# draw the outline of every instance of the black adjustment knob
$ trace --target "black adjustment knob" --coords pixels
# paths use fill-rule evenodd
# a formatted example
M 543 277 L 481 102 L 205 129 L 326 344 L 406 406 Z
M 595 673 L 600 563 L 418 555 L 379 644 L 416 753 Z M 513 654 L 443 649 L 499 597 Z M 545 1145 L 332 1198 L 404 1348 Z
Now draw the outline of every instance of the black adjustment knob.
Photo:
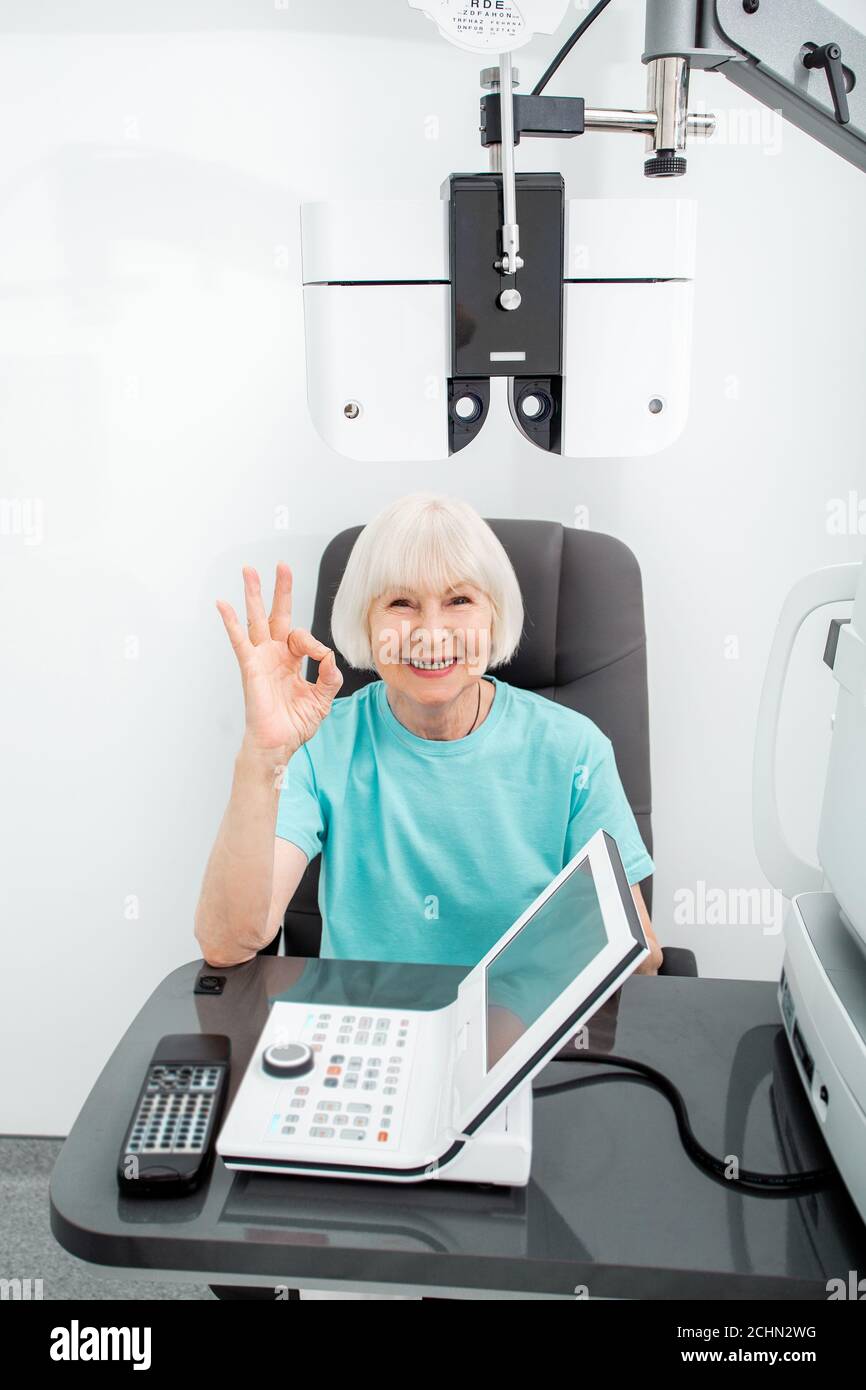
M 841 48 L 837 43 L 832 42 L 821 45 L 808 44 L 802 60 L 807 69 L 825 69 L 827 75 L 836 121 L 841 124 L 846 124 L 850 121 L 845 74 L 841 59 Z
M 658 150 L 644 162 L 644 174 L 648 177 L 671 177 L 685 175 L 687 168 L 687 161 L 685 157 L 677 154 L 672 150 Z
M 262 1055 L 262 1066 L 268 1074 L 279 1077 L 289 1077 L 303 1074 L 313 1067 L 313 1054 L 311 1048 L 305 1044 L 296 1043 L 272 1044 L 266 1047 Z

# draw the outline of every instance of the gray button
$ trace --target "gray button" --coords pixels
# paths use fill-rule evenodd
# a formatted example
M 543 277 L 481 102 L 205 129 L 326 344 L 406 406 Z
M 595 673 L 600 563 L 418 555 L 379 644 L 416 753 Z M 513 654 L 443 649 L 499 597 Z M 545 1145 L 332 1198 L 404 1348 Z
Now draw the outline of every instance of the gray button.
M 350 1129 L 345 1129 L 340 1132 L 340 1138 L 344 1140 L 362 1140 L 366 1137 L 364 1132 L 362 1130 Z
M 376 1090 L 378 1083 L 375 1081 L 367 1080 L 362 1083 L 362 1089 L 368 1091 L 372 1090 Z
M 356 1033 L 354 1041 L 356 1045 L 366 1045 L 369 1040 L 369 1034 L 365 1031 L 360 1031 Z
M 387 1018 L 381 1018 L 376 1020 L 376 1028 L 379 1030 L 387 1030 L 390 1024 L 390 1020 Z
M 373 1022 L 372 1016 L 363 1016 L 358 1019 L 359 1028 L 363 1029 L 372 1027 Z
M 371 1105 L 364 1103 L 352 1103 L 346 1107 L 349 1113 L 371 1113 L 372 1109 Z
M 376 1032 L 373 1037 L 372 1041 L 374 1046 L 384 1046 L 387 1042 L 387 1035 L 383 1032 Z
M 383 1095 L 393 1095 L 397 1093 L 396 1088 L 391 1086 L 385 1086 L 383 1089 Z
M 335 1131 L 332 1127 L 317 1127 L 311 1129 L 310 1133 L 312 1137 L 319 1138 L 330 1138 L 334 1137 Z
M 355 1127 L 366 1127 L 369 1123 L 369 1118 L 365 1116 L 355 1116 L 353 1123 Z

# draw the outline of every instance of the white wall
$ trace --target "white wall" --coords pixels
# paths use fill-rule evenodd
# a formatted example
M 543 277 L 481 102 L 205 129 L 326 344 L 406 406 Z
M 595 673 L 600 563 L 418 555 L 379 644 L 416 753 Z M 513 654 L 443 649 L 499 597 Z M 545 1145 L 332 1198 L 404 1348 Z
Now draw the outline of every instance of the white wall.
M 598 133 L 570 143 L 524 145 L 519 168 L 562 167 L 570 194 L 698 198 L 699 268 L 691 421 L 676 447 L 654 460 L 579 462 L 541 456 L 499 417 L 470 450 L 439 466 L 363 467 L 330 454 L 306 417 L 297 204 L 329 196 L 429 196 L 451 171 L 486 167 L 476 136 L 479 59 L 451 48 L 399 0 L 344 4 L 82 0 L 76 6 L 9 0 L 0 19 L 0 496 L 8 502 L 0 544 L 3 577 L 4 909 L 3 1059 L 23 1064 L 3 1085 L 0 1129 L 12 1133 L 64 1133 L 130 1019 L 169 969 L 197 955 L 191 921 L 205 860 L 223 810 L 243 721 L 239 679 L 213 600 L 241 601 L 240 565 L 294 564 L 300 623 L 310 622 L 316 563 L 327 538 L 403 493 L 428 484 L 463 495 L 488 515 L 545 517 L 567 523 L 587 504 L 592 527 L 619 535 L 637 552 L 644 574 L 649 638 L 656 847 L 655 919 L 661 941 L 693 945 L 703 973 L 773 979 L 780 968 L 780 937 L 753 926 L 674 926 L 674 893 L 699 884 L 732 889 L 764 886 L 751 844 L 750 783 L 753 724 L 768 645 L 784 593 L 808 569 L 863 556 L 863 536 L 827 533 L 827 501 L 866 487 L 863 467 L 866 178 L 792 129 L 774 130 L 759 108 L 719 77 L 695 75 L 692 96 L 723 116 L 720 139 L 692 153 L 688 181 L 663 188 L 643 180 L 641 140 Z M 642 105 L 642 5 L 618 0 L 569 59 L 550 90 L 584 94 L 593 105 Z M 829 674 L 817 668 L 824 624 L 812 631 L 801 684 L 786 714 L 786 795 L 793 832 L 804 849 L 814 835 L 829 710 Z M 517 64 L 533 80 L 556 45 L 550 38 L 520 53 Z

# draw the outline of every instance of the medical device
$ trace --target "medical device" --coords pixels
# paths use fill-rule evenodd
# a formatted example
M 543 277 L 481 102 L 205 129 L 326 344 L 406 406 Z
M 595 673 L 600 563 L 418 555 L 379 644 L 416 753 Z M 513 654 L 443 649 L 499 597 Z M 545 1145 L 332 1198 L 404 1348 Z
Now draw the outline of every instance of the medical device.
M 866 1220 L 866 565 L 846 564 L 819 570 L 797 583 L 784 604 L 771 651 L 759 712 L 754 765 L 754 830 L 756 851 L 766 876 L 791 902 L 785 923 L 785 954 L 778 996 L 784 1024 L 804 1087 L 822 1134 L 861 1216 Z M 789 845 L 779 814 L 776 790 L 776 746 L 780 710 L 791 653 L 800 628 L 812 611 L 853 599 L 851 619 L 832 618 L 823 658 L 838 685 L 829 759 L 818 834 L 818 866 L 802 860 Z
M 532 1079 L 650 953 L 614 839 L 600 829 L 461 981 L 455 999 L 443 1008 L 426 1010 L 337 1005 L 326 1000 L 275 1000 L 216 1144 L 218 1154 L 233 1169 L 407 1182 L 447 1180 L 522 1186 L 528 1182 L 531 1158 Z
M 695 206 L 689 199 L 568 199 L 561 173 L 518 173 L 516 155 L 524 138 L 571 139 L 596 131 L 639 134 L 644 140 L 644 173 L 653 179 L 684 175 L 689 141 L 713 134 L 714 116 L 688 109 L 690 71 L 695 67 L 720 73 L 862 168 L 866 168 L 866 81 L 855 82 L 866 70 L 865 37 L 824 6 L 799 0 L 647 0 L 644 63 L 647 69 L 647 103 L 643 110 L 594 108 L 580 96 L 548 96 L 543 91 L 554 64 L 530 92 L 523 93 L 511 57 L 536 33 L 553 33 L 569 7 L 560 0 L 408 0 L 454 45 L 498 60 L 481 71 L 480 135 L 490 171 L 449 175 L 437 198 L 305 204 L 301 216 L 308 403 L 313 423 L 329 447 L 357 461 L 436 461 L 475 441 L 500 391 L 519 432 L 543 451 L 574 458 L 647 456 L 669 446 L 687 420 L 695 249 Z M 610 1 L 602 0 L 583 19 L 583 30 Z

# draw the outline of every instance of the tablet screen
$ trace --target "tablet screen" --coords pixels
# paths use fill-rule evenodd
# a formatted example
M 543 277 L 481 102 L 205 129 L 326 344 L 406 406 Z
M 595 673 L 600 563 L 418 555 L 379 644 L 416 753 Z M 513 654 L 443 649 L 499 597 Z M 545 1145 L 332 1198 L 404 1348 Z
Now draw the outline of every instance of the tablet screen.
M 487 1033 L 487 1071 L 491 1070 L 515 1042 L 522 1036 L 607 944 L 608 938 L 589 860 L 586 856 L 490 962 L 486 969 Z

